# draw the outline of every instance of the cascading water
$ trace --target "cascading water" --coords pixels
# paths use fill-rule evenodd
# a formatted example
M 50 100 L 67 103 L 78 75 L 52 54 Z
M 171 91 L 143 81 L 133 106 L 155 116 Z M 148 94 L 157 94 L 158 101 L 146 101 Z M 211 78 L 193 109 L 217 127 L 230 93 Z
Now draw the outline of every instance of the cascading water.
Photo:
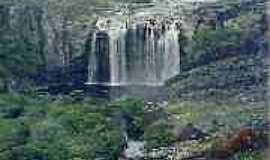
M 142 15 L 132 17 L 120 15 L 114 15 L 110 17 L 100 17 L 97 23 L 97 29 L 93 36 L 92 45 L 92 49 L 89 62 L 89 77 L 88 84 L 107 84 L 112 86 L 117 85 L 161 85 L 166 80 L 178 74 L 180 69 L 180 61 L 179 44 L 178 39 L 180 22 L 179 18 L 167 15 L 165 16 L 155 16 L 143 15 Z

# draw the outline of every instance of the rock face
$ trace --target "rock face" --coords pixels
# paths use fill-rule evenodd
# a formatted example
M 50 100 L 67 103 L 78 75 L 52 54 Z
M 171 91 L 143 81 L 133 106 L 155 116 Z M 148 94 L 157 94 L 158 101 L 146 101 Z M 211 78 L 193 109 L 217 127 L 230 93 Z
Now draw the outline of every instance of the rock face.
M 14 43 L 14 45 L 18 45 L 19 52 L 34 52 L 37 56 L 35 60 L 38 61 L 42 61 L 47 52 L 47 12 L 45 8 L 22 5 L 19 6 L 15 5 L 0 5 L 0 24 L 1 22 L 0 30 L 1 40 L 3 41 L 2 44 L 5 44 L 5 42 Z M 5 48 L 3 47 L 3 52 Z
M 48 60 L 52 65 L 52 63 L 57 65 L 68 66 L 72 64 L 72 60 L 75 58 L 83 56 L 85 52 L 89 52 L 90 48 L 87 48 L 88 46 L 89 41 L 91 41 L 91 33 L 90 29 L 85 26 L 81 26 L 84 24 L 76 25 L 71 21 L 66 19 L 61 16 L 52 16 L 52 15 L 48 17 L 48 24 L 49 24 L 47 29 L 48 31 L 48 49 L 49 47 L 48 54 Z
M 47 5 L 43 4 L 17 3 L 12 3 L 8 4 L 4 3 L 0 3 L 0 21 L 1 25 L 0 27 L 1 43 L 9 45 L 1 46 L 3 52 L 14 52 L 11 48 L 14 48 L 16 54 L 21 54 L 21 57 L 25 57 L 25 61 L 32 61 L 28 63 L 33 63 L 36 65 L 29 64 L 31 68 L 34 72 L 29 73 L 38 73 L 31 76 L 37 84 L 52 82 L 56 83 L 73 81 L 75 77 L 79 82 L 87 73 L 87 65 L 83 65 L 89 61 L 84 61 L 84 54 L 87 49 L 87 45 L 90 35 L 89 28 L 84 28 L 81 26 L 76 26 L 71 22 L 60 16 L 52 15 L 50 9 Z M 87 80 L 84 77 L 84 82 Z M 24 69 L 24 66 L 20 67 Z M 10 45 L 14 44 L 14 46 Z
M 195 127 L 192 123 L 191 123 L 187 125 L 178 136 L 178 140 L 182 141 L 193 140 L 198 140 L 206 138 L 208 136 L 210 136 L 206 133 L 205 133 L 199 129 Z
M 50 39 L 49 35 L 57 33 L 49 32 L 49 28 L 48 9 L 42 6 L 16 4 L 8 5 L 4 4 L 0 5 L 1 27 L 2 31 L 1 36 L 8 32 L 10 37 L 20 37 L 12 43 L 22 43 L 22 45 L 25 45 L 25 48 L 32 46 L 34 46 L 30 49 L 34 49 L 36 53 L 42 57 L 46 58 L 50 57 L 49 52 L 50 48 L 48 44 L 49 44 Z M 54 57 L 55 61 L 57 61 L 58 57 Z M 19 38 L 24 40 L 21 42 Z M 44 63 L 47 59 L 43 59 Z

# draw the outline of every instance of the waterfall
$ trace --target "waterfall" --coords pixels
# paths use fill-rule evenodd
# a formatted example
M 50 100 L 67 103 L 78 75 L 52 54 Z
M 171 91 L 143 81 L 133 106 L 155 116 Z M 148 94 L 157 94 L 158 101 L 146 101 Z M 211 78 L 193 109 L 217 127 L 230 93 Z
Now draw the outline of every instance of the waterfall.
M 122 83 L 126 83 L 127 78 L 126 71 L 126 66 L 125 47 L 125 41 L 126 29 L 119 29 L 117 30 L 112 30 L 108 31 L 110 46 L 110 74 L 111 72 L 110 81 L 111 85 L 118 85 Z
M 97 29 L 92 38 L 92 48 L 89 61 L 89 75 L 88 83 L 91 84 L 126 85 L 159 85 L 165 83 L 163 82 L 179 73 L 180 67 L 180 58 L 178 36 L 179 35 L 178 24 L 179 20 L 175 18 L 157 18 L 147 17 L 142 20 L 128 20 L 131 24 L 127 25 L 127 20 L 123 21 L 116 19 L 111 19 L 101 18 L 97 24 Z
M 91 46 L 91 50 L 89 62 L 88 71 L 88 81 L 92 83 L 96 83 L 95 75 L 96 73 L 96 65 L 97 67 L 96 58 L 96 33 L 94 33 L 92 39 L 91 44 L 92 42 Z
M 164 68 L 163 76 L 163 80 L 166 80 L 166 78 L 170 78 L 175 75 L 179 73 L 180 65 L 180 55 L 179 50 L 180 52 L 179 42 L 178 38 L 179 32 L 177 29 L 177 23 L 175 24 L 174 22 L 174 24 L 170 26 L 169 30 L 166 32 L 165 33 L 165 43 L 164 60 L 166 63 L 165 67 Z

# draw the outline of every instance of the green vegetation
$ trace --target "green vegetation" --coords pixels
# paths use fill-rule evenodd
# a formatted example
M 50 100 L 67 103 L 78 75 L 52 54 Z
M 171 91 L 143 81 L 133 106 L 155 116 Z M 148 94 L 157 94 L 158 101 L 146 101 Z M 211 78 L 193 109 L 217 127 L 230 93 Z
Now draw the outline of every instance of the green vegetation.
M 157 120 L 159 121 L 155 122 L 144 129 L 144 139 L 147 143 L 145 147 L 149 150 L 152 149 L 157 148 L 161 146 L 167 146 L 176 141 L 176 137 L 173 132 L 173 128 L 169 125 L 167 121 L 161 120 Z
M 261 153 L 253 152 L 241 152 L 237 154 L 232 158 L 230 159 L 233 160 L 264 160 L 264 156 L 266 156 Z
M 135 119 L 134 124 L 139 123 L 143 113 L 141 109 L 143 105 L 140 100 L 134 100 L 124 101 L 108 105 L 105 101 L 99 100 L 87 100 L 80 102 L 76 102 L 66 99 L 53 101 L 49 99 L 11 94 L 13 95 L 2 95 L 0 97 L 0 130 L 1 134 L 0 139 L 0 159 L 14 160 L 19 159 L 31 160 L 36 159 L 63 160 L 62 159 L 72 160 L 75 159 L 85 160 L 98 158 L 109 159 L 117 159 L 121 151 L 124 144 L 122 135 L 123 129 L 113 119 L 115 114 L 119 112 L 125 112 L 131 117 Z
M 212 134 L 214 133 L 225 134 L 227 135 L 232 134 L 238 129 L 245 124 L 246 124 L 251 120 L 252 116 L 258 114 L 264 116 L 264 110 L 266 109 L 264 105 L 259 103 L 251 105 L 246 104 L 242 104 L 230 98 L 222 100 L 218 99 L 217 100 L 211 99 L 198 100 L 194 101 L 188 100 L 173 103 L 165 110 L 176 120 L 172 121 L 176 124 L 175 125 L 181 128 L 185 126 L 186 124 L 191 122 L 205 131 Z
M 265 17 L 265 13 L 258 12 L 244 11 L 238 9 L 235 14 L 238 16 L 233 16 L 228 20 L 224 23 L 225 16 L 219 20 L 216 20 L 214 24 L 203 23 L 199 23 L 198 27 L 195 31 L 195 33 L 192 37 L 188 42 L 183 42 L 185 47 L 182 49 L 185 53 L 182 56 L 182 70 L 188 70 L 205 65 L 217 62 L 219 60 L 223 60 L 227 58 L 244 55 L 249 55 L 266 54 L 257 52 L 263 52 L 264 47 L 267 43 L 265 35 L 266 28 Z M 231 10 L 227 9 L 223 14 L 227 15 L 229 18 Z M 214 17 L 206 14 L 205 17 L 208 17 L 210 19 Z M 182 41 L 186 41 L 185 37 L 181 36 Z M 217 17 L 220 15 L 217 13 L 212 13 Z

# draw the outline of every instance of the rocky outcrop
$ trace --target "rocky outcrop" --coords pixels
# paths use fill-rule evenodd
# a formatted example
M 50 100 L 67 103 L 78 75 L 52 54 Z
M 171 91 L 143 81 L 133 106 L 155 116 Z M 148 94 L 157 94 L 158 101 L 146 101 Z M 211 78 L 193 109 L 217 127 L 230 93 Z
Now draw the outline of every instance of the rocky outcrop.
M 85 76 L 87 68 L 88 58 L 84 56 L 90 49 L 88 44 L 91 43 L 91 31 L 88 26 L 81 24 L 74 24 L 74 22 L 64 18 L 59 15 L 53 15 L 47 5 L 42 4 L 22 3 L 7 3 L 1 4 L 0 2 L 0 33 L 1 37 L 0 39 L 1 43 L 6 45 L 1 46 L 1 51 L 6 51 L 8 55 L 14 54 L 18 60 L 27 65 L 30 70 L 25 66 L 20 66 L 21 69 L 13 70 L 9 67 L 7 72 L 21 73 L 25 79 L 34 79 L 35 84 L 44 84 L 50 82 L 58 83 L 60 81 L 64 82 L 71 81 L 86 81 Z M 24 68 L 26 72 L 21 72 Z
M 58 15 L 54 16 L 51 15 L 48 19 L 48 49 L 49 47 L 48 53 L 49 53 L 48 57 L 48 61 L 54 64 L 66 66 L 69 65 L 74 58 L 83 56 L 84 53 L 89 52 L 90 52 L 90 48 L 88 48 L 88 46 L 91 40 L 91 29 L 89 26 L 82 24 L 77 24 L 74 22 L 63 17 Z M 59 58 L 54 58 L 57 57 Z

